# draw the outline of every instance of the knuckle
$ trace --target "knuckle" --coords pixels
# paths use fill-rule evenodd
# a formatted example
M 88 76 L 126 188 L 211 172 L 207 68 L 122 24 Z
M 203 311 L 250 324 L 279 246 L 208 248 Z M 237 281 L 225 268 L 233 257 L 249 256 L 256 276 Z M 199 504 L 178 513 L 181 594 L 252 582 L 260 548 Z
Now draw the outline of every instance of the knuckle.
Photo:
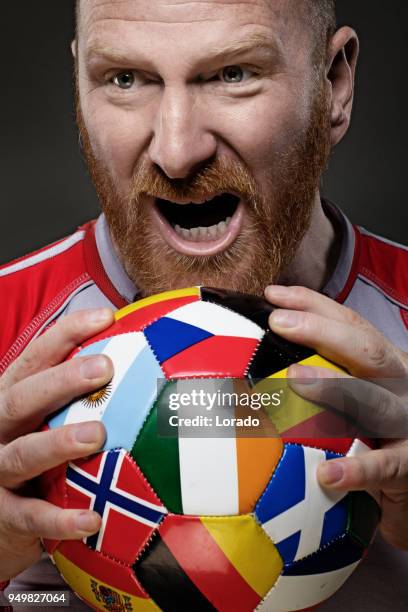
M 297 314 L 298 318 L 298 327 L 302 328 L 302 330 L 307 336 L 314 337 L 316 330 L 316 321 L 315 317 L 305 312 L 300 312 Z
M 382 368 L 386 365 L 388 353 L 386 343 L 379 338 L 375 338 L 372 334 L 364 334 L 362 342 L 362 350 L 363 354 L 367 357 L 371 365 L 378 369 Z
M 25 534 L 29 529 L 29 524 L 26 510 L 22 510 L 19 500 L 9 493 L 4 490 L 0 496 L 0 519 L 2 527 L 5 530 L 9 533 Z
M 6 420 L 15 421 L 19 418 L 21 411 L 22 400 L 18 385 L 14 385 L 8 389 L 6 393 L 4 393 L 2 405 L 2 417 L 8 419 Z
M 86 324 L 86 320 L 82 312 L 78 311 L 58 320 L 57 323 L 44 334 L 44 339 L 48 335 L 49 340 L 54 342 L 57 340 L 67 342 L 72 345 L 79 343 L 83 339 L 84 331 Z
M 20 480 L 24 480 L 24 476 L 26 469 L 26 455 L 24 445 L 24 437 L 18 439 L 11 443 L 6 448 L 6 452 L 2 462 L 2 471 L 7 473 L 8 478 Z
M 375 395 L 375 410 L 380 419 L 385 418 L 389 415 L 390 408 L 392 408 L 392 403 L 396 401 L 393 395 L 392 395 L 384 389 L 380 389 Z
M 69 338 L 69 339 L 75 343 L 81 341 L 89 328 L 90 324 L 89 310 L 80 310 L 73 313 L 64 318 L 61 322 L 61 326 L 63 331 Z
M 10 531 L 13 529 L 15 522 L 14 515 L 16 514 L 10 511 L 10 502 L 7 495 L 5 490 L 2 488 L 0 495 L 0 522 L 2 526 L 5 530 Z
M 22 353 L 16 362 L 16 365 L 20 366 L 26 371 L 30 371 L 34 370 L 37 366 L 38 362 L 38 345 L 40 344 L 39 339 L 36 339 L 26 350 L 22 352 Z
M 344 307 L 344 311 L 346 318 L 346 320 L 350 325 L 355 326 L 360 326 L 365 322 L 362 318 L 357 312 L 352 309 L 348 307 Z
M 37 535 L 36 531 L 37 521 L 36 513 L 29 509 L 27 507 L 25 512 L 20 514 L 18 520 L 18 526 L 21 531 Z
M 65 455 L 67 450 L 74 449 L 77 447 L 77 442 L 75 436 L 75 426 L 65 426 L 56 429 L 50 432 L 51 436 L 51 445 L 55 452 L 56 452 L 60 455 Z
M 399 479 L 403 476 L 402 471 L 402 466 L 398 452 L 390 450 L 383 453 L 383 460 L 381 464 L 381 472 L 382 480 L 392 480 Z
M 78 369 L 76 364 L 74 362 L 77 360 L 70 360 L 48 370 L 49 385 L 51 389 L 56 389 L 60 390 L 72 388 L 75 391 L 78 381 Z
M 390 421 L 390 416 L 392 416 L 393 409 L 392 402 L 394 397 L 383 390 L 376 394 L 375 401 L 375 411 L 372 420 L 372 424 L 371 424 L 374 428 L 376 434 L 382 434 Z

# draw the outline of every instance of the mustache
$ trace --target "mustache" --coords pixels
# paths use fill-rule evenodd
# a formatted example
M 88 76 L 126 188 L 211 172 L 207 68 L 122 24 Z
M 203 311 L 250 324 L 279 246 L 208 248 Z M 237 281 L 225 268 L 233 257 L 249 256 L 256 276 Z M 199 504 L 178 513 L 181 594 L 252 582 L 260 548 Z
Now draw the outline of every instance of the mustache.
M 212 161 L 203 167 L 191 177 L 180 179 L 171 179 L 158 167 L 152 166 L 143 161 L 134 171 L 129 197 L 131 201 L 137 202 L 144 195 L 171 201 L 176 200 L 188 201 L 195 199 L 205 199 L 209 195 L 213 196 L 222 193 L 232 193 L 250 202 L 256 202 L 259 198 L 256 182 L 249 170 L 242 163 L 219 158 Z

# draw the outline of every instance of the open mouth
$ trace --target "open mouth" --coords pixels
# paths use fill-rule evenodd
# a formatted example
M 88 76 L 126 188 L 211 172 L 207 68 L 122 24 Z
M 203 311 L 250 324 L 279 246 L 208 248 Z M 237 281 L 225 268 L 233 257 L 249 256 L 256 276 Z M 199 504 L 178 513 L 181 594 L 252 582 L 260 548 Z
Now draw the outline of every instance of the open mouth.
M 157 205 L 161 213 L 172 226 L 178 234 L 187 240 L 198 241 L 214 240 L 224 234 L 228 225 L 238 206 L 239 202 L 239 198 L 233 195 L 227 193 L 214 197 L 213 199 L 202 204 L 179 204 L 159 199 L 157 201 Z
M 178 251 L 189 254 L 202 254 L 207 255 L 225 249 L 237 236 L 241 227 L 243 203 L 238 196 L 227 193 L 222 193 L 202 203 L 186 203 L 182 204 L 158 198 L 156 199 L 154 208 L 157 215 L 162 233 L 168 243 Z

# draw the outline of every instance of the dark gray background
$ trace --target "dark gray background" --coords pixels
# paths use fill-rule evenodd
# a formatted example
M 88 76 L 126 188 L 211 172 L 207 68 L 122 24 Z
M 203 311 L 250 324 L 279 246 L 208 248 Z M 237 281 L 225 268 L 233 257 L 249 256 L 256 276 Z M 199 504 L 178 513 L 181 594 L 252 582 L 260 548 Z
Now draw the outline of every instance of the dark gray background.
M 54 240 L 74 230 L 77 225 L 97 214 L 97 202 L 79 151 L 74 121 L 72 86 L 72 65 L 69 48 L 73 32 L 73 0 L 20 0 L 2 3 L 0 15 L 1 91 L 0 103 L 1 131 L 0 147 L 1 173 L 0 262 L 7 261 Z M 401 242 L 407 242 L 408 209 L 406 203 L 407 154 L 408 126 L 407 118 L 408 68 L 408 1 L 401 0 L 338 0 L 339 23 L 352 25 L 358 31 L 362 47 L 357 81 L 356 102 L 351 130 L 345 140 L 336 150 L 324 181 L 323 193 L 338 203 L 355 222 L 362 224 L 371 230 Z

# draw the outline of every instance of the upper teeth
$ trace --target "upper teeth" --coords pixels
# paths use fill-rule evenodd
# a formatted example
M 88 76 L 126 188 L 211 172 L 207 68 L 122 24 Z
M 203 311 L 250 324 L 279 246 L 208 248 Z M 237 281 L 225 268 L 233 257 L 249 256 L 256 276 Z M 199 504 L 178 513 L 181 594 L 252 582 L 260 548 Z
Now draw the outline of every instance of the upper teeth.
M 175 225 L 174 229 L 180 236 L 187 240 L 198 242 L 201 241 L 209 241 L 214 240 L 221 237 L 226 231 L 229 224 L 231 220 L 231 217 L 227 217 L 224 221 L 209 227 L 196 227 L 189 229 L 183 228 L 179 225 Z

